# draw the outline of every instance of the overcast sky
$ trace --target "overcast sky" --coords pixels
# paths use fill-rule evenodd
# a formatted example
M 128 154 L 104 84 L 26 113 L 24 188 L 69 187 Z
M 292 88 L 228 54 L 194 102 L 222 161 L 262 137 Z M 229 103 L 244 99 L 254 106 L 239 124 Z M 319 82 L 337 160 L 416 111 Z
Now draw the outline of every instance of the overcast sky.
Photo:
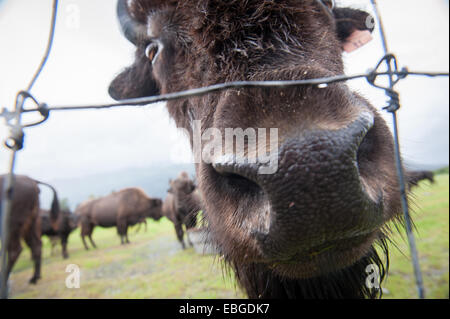
M 53 113 L 44 125 L 26 130 L 25 149 L 19 153 L 16 172 L 47 180 L 80 176 L 134 167 L 146 167 L 154 163 L 173 163 L 177 149 L 188 150 L 187 141 L 178 133 L 164 106 L 160 104 L 141 108 L 125 108 L 115 110 Z M 61 0 L 54 45 L 48 64 L 32 93 L 41 101 L 53 105 L 101 103 L 111 101 L 106 89 L 116 73 L 133 60 L 133 48 L 120 34 L 115 15 L 115 0 Z M 448 0 L 378 0 L 387 32 L 391 51 L 396 53 L 402 66 L 408 66 L 411 70 L 448 71 L 449 57 L 449 15 Z M 26 87 L 40 60 L 45 49 L 51 13 L 51 0 L 0 0 L 0 107 L 12 107 L 16 91 Z M 449 105 L 448 79 L 434 79 L 410 78 L 399 85 L 403 108 L 399 113 L 402 148 L 406 160 L 423 164 L 435 165 L 448 164 L 449 154 Z M 345 56 L 347 73 L 364 72 L 375 65 L 383 53 L 377 33 L 373 42 L 356 52 Z M 386 99 L 383 92 L 373 89 L 363 81 L 352 82 L 351 86 L 367 97 L 380 109 L 384 106 Z M 0 173 L 6 172 L 10 152 L 0 146 Z M 371 10 L 369 1 L 344 0 L 340 2 Z M 0 121 L 0 139 L 2 144 L 7 134 L 5 124 Z M 391 117 L 386 114 L 386 119 L 390 122 Z

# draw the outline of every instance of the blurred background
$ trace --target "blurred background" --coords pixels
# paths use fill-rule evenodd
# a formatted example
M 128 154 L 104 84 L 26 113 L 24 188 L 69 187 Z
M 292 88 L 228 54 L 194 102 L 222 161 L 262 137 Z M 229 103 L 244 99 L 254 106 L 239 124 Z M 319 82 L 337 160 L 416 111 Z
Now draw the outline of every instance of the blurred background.
M 165 198 L 169 178 L 174 178 L 182 169 L 194 174 L 187 140 L 177 130 L 173 121 L 169 118 L 164 103 L 140 108 L 122 108 L 105 111 L 55 112 L 43 125 L 26 130 L 25 147 L 17 156 L 16 172 L 47 182 L 55 186 L 61 199 L 72 208 L 89 197 L 106 195 L 112 191 L 132 186 L 142 187 L 150 196 Z M 49 242 L 45 241 L 43 279 L 38 286 L 29 286 L 27 282 L 32 269 L 28 254 L 22 254 L 12 276 L 12 296 L 18 298 L 108 298 L 112 297 L 137 298 L 230 298 L 243 297 L 235 288 L 233 280 L 226 282 L 215 257 L 199 258 L 193 250 L 180 251 L 171 222 L 164 220 L 157 224 L 150 222 L 148 232 L 131 235 L 132 246 L 122 247 L 114 230 L 97 230 L 95 237 L 100 244 L 100 250 L 85 252 L 78 236 L 72 238 L 69 247 L 71 261 L 83 268 L 83 290 L 69 290 L 64 288 L 66 262 L 59 257 L 50 256 Z M 42 102 L 56 106 L 103 103 L 112 101 L 107 92 L 110 80 L 133 60 L 134 48 L 121 35 L 115 13 L 116 0 L 61 0 L 53 50 L 47 65 L 32 92 Z M 434 170 L 449 166 L 449 84 L 447 78 L 435 79 L 411 77 L 398 84 L 402 105 L 399 115 L 401 147 L 408 168 Z M 400 65 L 416 71 L 449 71 L 449 3 L 444 0 L 378 0 L 391 52 L 397 55 Z M 12 108 L 16 93 L 28 84 L 45 50 L 51 18 L 51 0 L 0 0 L 0 107 Z M 418 243 L 428 296 L 432 298 L 448 298 L 448 169 L 437 180 L 437 185 L 421 184 L 422 188 L 416 193 L 414 207 L 419 234 Z M 399 250 L 393 249 L 391 270 L 385 294 L 389 298 L 416 298 L 411 265 L 407 257 L 408 247 L 403 237 L 397 237 Z M 375 66 L 383 54 L 378 29 L 372 42 L 355 52 L 344 55 L 347 74 L 362 73 Z M 381 110 L 386 104 L 385 92 L 373 88 L 364 80 L 349 82 L 350 86 L 371 101 L 391 125 L 391 115 Z M 369 0 L 340 0 L 337 5 L 348 5 L 373 12 Z M 0 147 L 0 174 L 6 173 L 10 154 L 4 147 Z M 51 193 L 42 187 L 41 207 L 49 207 Z M 8 133 L 6 126 L 0 121 L 0 140 L 2 144 Z M 25 117 L 26 122 L 34 119 Z

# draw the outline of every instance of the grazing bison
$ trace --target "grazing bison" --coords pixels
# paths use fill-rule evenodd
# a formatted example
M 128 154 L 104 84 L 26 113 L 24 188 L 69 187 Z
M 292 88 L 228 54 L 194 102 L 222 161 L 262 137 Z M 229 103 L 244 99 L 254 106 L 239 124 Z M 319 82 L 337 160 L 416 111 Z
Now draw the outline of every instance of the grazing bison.
M 152 218 L 158 221 L 162 216 L 161 212 L 162 204 L 161 199 L 150 198 L 141 190 L 137 188 L 128 188 L 101 198 L 93 200 L 83 203 L 77 207 L 75 214 L 78 216 L 81 227 L 81 235 L 85 250 L 89 249 L 85 241 L 85 236 L 88 236 L 93 247 L 97 248 L 92 238 L 92 233 L 95 226 L 106 227 L 116 227 L 121 240 L 121 244 L 129 243 L 128 234 L 128 227 L 141 222 L 143 218 Z
M 167 102 L 167 108 L 179 128 L 188 132 L 193 150 L 198 153 L 198 120 L 201 136 L 211 136 L 211 128 L 225 136 L 227 129 L 258 130 L 258 140 L 266 141 L 268 128 L 279 128 L 276 143 L 262 142 L 259 146 L 263 155 L 269 151 L 277 167 L 271 174 L 264 171 L 265 161 L 250 161 L 256 152 L 248 136 L 243 153 L 236 148 L 225 148 L 223 154 L 196 162 L 198 186 L 204 200 L 205 217 L 211 236 L 225 260 L 235 271 L 237 279 L 250 298 L 375 298 L 381 296 L 381 289 L 371 289 L 366 283 L 368 276 L 367 269 L 378 269 L 380 281 L 385 276 L 385 266 L 379 253 L 387 254 L 386 238 L 388 223 L 401 220 L 401 201 L 395 166 L 393 138 L 388 126 L 375 108 L 364 98 L 350 90 L 345 82 L 326 86 L 307 86 L 284 88 L 245 88 L 211 93 L 204 96 Z M 343 75 L 342 50 L 355 32 L 369 32 L 373 30 L 373 21 L 368 13 L 350 8 L 333 8 L 333 1 L 315 0 L 246 1 L 192 0 L 120 0 L 118 4 L 119 20 L 125 35 L 137 47 L 135 63 L 118 75 L 109 88 L 110 95 L 117 100 L 163 94 L 238 80 L 298 80 Z M 203 143 L 200 150 L 211 150 L 211 145 Z M 247 156 L 247 161 L 242 161 L 242 153 Z
M 184 235 L 183 224 L 187 230 L 196 227 L 197 221 L 197 214 L 201 209 L 201 200 L 199 194 L 197 193 L 195 184 L 189 177 L 187 173 L 182 172 L 176 180 L 170 182 L 170 188 L 163 204 L 162 212 L 167 218 L 173 222 L 178 240 L 181 244 L 183 249 L 185 249 L 185 244 L 183 239 Z M 192 244 L 188 239 L 189 244 L 192 246 Z
M 62 255 L 65 260 L 69 257 L 67 249 L 68 238 L 70 234 L 77 226 L 77 220 L 76 216 L 67 210 L 61 210 L 57 222 L 52 224 L 49 211 L 41 209 L 39 214 L 41 221 L 41 236 L 47 236 L 51 240 L 52 250 L 52 255 L 58 239 L 60 239 L 62 248 Z
M 39 195 L 40 191 L 38 185 L 44 185 L 50 187 L 53 193 L 53 199 L 49 216 L 51 224 L 56 225 L 59 217 L 59 208 L 58 199 L 56 191 L 52 186 L 25 176 L 15 175 L 14 180 L 11 209 L 9 220 L 9 234 L 7 251 L 8 255 L 7 274 L 8 277 L 22 250 L 21 239 L 24 239 L 25 243 L 29 246 L 34 264 L 34 273 L 29 282 L 35 284 L 41 277 L 41 253 L 42 249 L 41 234 L 41 228 L 39 214 Z M 3 194 L 4 183 L 6 176 L 0 174 L 0 194 Z M 0 197 L 0 208 L 2 205 L 2 197 Z

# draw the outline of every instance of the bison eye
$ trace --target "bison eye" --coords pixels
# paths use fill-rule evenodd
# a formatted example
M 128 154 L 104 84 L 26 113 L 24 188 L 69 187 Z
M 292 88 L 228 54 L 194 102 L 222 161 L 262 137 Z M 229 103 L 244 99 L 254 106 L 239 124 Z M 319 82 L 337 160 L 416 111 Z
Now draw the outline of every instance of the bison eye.
M 162 44 L 158 41 L 152 41 L 146 48 L 145 50 L 145 54 L 148 59 L 153 63 L 154 63 L 156 59 L 159 55 L 161 51 L 162 47 Z
M 322 1 L 328 8 L 333 9 L 334 9 L 335 5 L 335 1 L 333 0 L 322 0 Z

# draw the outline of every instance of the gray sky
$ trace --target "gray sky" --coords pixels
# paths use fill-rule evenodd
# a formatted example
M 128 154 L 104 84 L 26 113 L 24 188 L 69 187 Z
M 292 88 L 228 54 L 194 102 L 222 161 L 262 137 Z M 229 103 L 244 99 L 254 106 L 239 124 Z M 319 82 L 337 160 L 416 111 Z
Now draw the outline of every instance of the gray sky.
M 38 127 L 26 130 L 25 149 L 18 154 L 17 172 L 46 180 L 80 176 L 132 167 L 146 167 L 154 163 L 172 163 L 180 159 L 177 151 L 189 152 L 186 140 L 178 132 L 162 104 L 137 109 L 126 108 L 110 111 L 94 111 L 54 113 L 46 123 Z M 120 34 L 115 15 L 115 0 L 61 0 L 54 47 L 48 64 L 32 92 L 38 99 L 51 105 L 100 103 L 111 101 L 107 93 L 107 88 L 114 75 L 131 62 L 133 57 L 133 48 Z M 449 31 L 448 2 L 443 0 L 378 0 L 392 50 L 397 55 L 401 64 L 407 66 L 412 70 L 447 71 L 449 62 Z M 27 85 L 40 60 L 46 45 L 52 0 L 0 0 L 0 107 L 12 107 L 16 92 Z M 399 113 L 401 139 L 404 156 L 408 161 L 432 165 L 448 164 L 449 152 L 449 122 L 448 79 L 435 80 L 411 78 L 399 84 L 403 108 Z M 348 73 L 364 72 L 375 65 L 382 54 L 379 38 L 377 33 L 373 42 L 358 51 L 345 56 Z M 372 88 L 363 81 L 351 82 L 351 86 L 367 97 L 380 109 L 386 102 L 384 93 Z M 9 155 L 5 148 L 0 147 L 0 173 L 6 171 Z M 342 3 L 370 9 L 369 1 L 342 0 Z M 8 133 L 4 124 L 0 121 L 0 139 L 2 143 Z M 390 115 L 385 117 L 390 124 Z

